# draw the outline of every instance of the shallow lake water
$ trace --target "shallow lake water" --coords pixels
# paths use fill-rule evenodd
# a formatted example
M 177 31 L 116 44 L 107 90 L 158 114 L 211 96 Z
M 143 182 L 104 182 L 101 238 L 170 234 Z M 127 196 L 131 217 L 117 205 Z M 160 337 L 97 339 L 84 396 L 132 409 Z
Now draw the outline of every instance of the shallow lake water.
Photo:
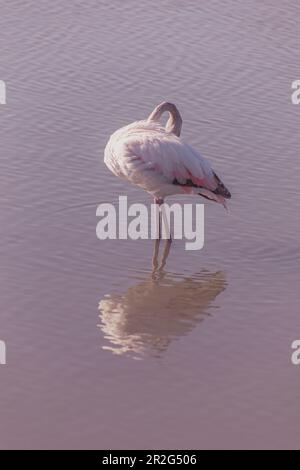
M 291 103 L 291 82 L 299 78 L 299 5 L 297 1 L 205 1 L 103 1 L 41 2 L 12 0 L 1 6 L 0 29 L 0 76 L 7 84 L 7 104 L 0 107 L 1 277 L 0 337 L 7 346 L 7 364 L 0 367 L 0 448 L 42 448 L 179 449 L 190 448 L 299 448 L 299 402 L 300 368 L 291 364 L 291 342 L 300 337 L 299 305 L 300 247 L 299 229 L 300 161 L 300 107 Z M 186 251 L 182 240 L 174 240 L 165 267 L 153 276 L 151 264 L 153 244 L 152 240 L 97 240 L 96 235 L 96 206 L 103 202 L 117 203 L 119 195 L 128 195 L 130 202 L 152 203 L 148 194 L 113 176 L 103 164 L 103 152 L 109 135 L 120 126 L 145 117 L 164 99 L 176 103 L 183 117 L 182 137 L 209 159 L 232 193 L 228 214 L 220 205 L 205 202 L 205 245 L 201 251 Z M 191 202 L 187 196 L 170 201 Z

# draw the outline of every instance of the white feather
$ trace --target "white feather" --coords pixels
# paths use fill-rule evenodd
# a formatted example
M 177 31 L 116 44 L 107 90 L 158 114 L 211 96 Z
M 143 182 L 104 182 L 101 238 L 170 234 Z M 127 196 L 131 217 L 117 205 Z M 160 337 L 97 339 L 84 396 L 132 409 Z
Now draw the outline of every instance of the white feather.
M 118 130 L 111 136 L 106 146 L 104 160 L 109 169 L 116 175 L 142 188 L 156 198 L 164 198 L 169 195 L 176 194 L 202 194 L 207 197 L 223 204 L 224 197 L 213 193 L 218 184 L 209 162 L 205 159 L 194 149 L 171 131 L 166 130 L 160 123 L 149 118 L 148 120 L 137 121 Z M 188 179 L 199 186 L 198 188 L 184 184 Z M 173 184 L 175 179 L 178 184 Z

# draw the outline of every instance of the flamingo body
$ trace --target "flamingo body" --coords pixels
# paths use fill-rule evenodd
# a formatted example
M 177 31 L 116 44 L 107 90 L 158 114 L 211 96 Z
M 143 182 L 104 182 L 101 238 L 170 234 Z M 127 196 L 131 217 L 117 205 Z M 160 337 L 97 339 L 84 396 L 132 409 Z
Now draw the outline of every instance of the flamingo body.
M 177 109 L 173 104 L 164 102 L 157 106 L 147 120 L 137 121 L 118 130 L 112 134 L 105 149 L 104 161 L 108 168 L 117 176 L 127 180 L 145 190 L 158 200 L 162 200 L 167 196 L 178 194 L 199 194 L 206 198 L 225 205 L 225 199 L 229 199 L 231 195 L 214 171 L 208 161 L 204 158 L 192 147 L 186 143 L 179 137 L 181 129 L 181 118 Z M 170 117 L 165 129 L 158 120 L 164 111 L 169 111 Z

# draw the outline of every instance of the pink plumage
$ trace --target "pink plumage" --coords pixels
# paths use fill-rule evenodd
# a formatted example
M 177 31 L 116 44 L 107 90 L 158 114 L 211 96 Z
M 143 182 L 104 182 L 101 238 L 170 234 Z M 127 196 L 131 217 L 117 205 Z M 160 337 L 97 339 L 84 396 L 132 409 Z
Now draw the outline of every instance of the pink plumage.
M 111 136 L 105 149 L 104 161 L 108 168 L 116 175 L 140 187 L 149 193 L 157 200 L 161 201 L 167 196 L 178 194 L 198 194 L 206 198 L 225 205 L 225 200 L 231 197 L 230 193 L 211 167 L 210 163 L 204 158 L 192 147 L 183 141 L 180 137 L 182 119 L 175 105 L 164 102 L 157 106 L 146 120 L 137 121 L 118 130 Z M 159 119 L 164 112 L 169 112 L 169 118 L 165 128 L 160 124 Z

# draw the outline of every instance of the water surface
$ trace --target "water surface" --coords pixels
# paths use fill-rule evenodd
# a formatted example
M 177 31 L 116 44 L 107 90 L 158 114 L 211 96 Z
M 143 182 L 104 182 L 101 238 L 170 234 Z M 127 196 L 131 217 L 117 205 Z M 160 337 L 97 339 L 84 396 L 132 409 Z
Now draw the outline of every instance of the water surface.
M 300 107 L 291 105 L 290 83 L 299 77 L 299 3 L 283 1 L 208 2 L 163 0 L 158 3 L 130 0 L 71 2 L 67 8 L 64 1 L 41 2 L 12 0 L 1 6 L 0 31 L 0 77 L 7 83 L 7 105 L 0 107 L 1 133 L 0 213 L 1 295 L 0 337 L 7 342 L 7 366 L 0 366 L 0 448 L 277 448 L 299 448 L 299 402 L 300 368 L 290 365 L 291 342 L 300 336 L 299 307 L 300 245 L 299 233 Z M 205 204 L 205 247 L 199 252 L 185 251 L 183 241 L 175 240 L 163 271 L 151 275 L 152 241 L 97 241 L 95 209 L 100 202 L 116 203 L 120 194 L 128 194 L 130 202 L 151 202 L 148 195 L 111 175 L 103 163 L 103 151 L 108 137 L 116 128 L 144 117 L 162 100 L 175 101 L 183 117 L 183 138 L 208 157 L 233 194 L 228 215 L 220 205 Z M 187 197 L 173 200 L 190 201 Z

